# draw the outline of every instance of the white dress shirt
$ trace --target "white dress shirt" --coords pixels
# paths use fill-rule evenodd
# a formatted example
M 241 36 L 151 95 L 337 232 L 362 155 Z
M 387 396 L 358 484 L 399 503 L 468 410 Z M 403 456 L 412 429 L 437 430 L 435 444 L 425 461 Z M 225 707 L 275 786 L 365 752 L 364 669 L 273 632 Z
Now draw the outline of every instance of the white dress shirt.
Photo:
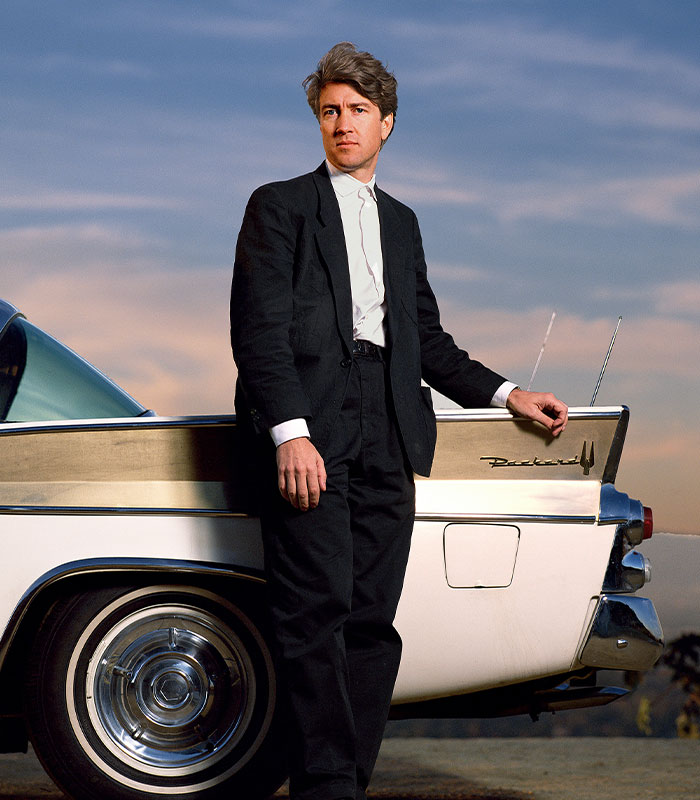
M 379 218 L 374 188 L 375 176 L 366 184 L 326 163 L 339 206 L 345 238 L 351 286 L 353 321 L 353 338 L 369 341 L 381 347 L 386 346 L 385 326 L 386 306 Z
M 326 161 L 326 166 L 339 204 L 345 239 L 349 267 L 352 299 L 353 325 L 353 338 L 366 340 L 383 347 L 386 343 L 385 328 L 386 305 L 383 275 L 383 263 L 374 175 L 366 185 L 350 175 L 339 170 Z M 283 422 L 270 428 L 270 433 L 276 446 L 294 438 L 309 437 L 308 425 L 304 417 Z M 517 385 L 506 380 L 498 389 L 491 400 L 491 407 L 505 407 L 508 395 Z

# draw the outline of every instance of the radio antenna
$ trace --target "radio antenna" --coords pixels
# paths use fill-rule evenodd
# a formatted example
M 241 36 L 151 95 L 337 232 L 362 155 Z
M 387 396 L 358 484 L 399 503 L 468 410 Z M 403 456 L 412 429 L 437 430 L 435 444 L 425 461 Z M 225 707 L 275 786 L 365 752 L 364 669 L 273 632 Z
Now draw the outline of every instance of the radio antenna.
M 602 380 L 606 370 L 607 366 L 615 341 L 622 319 L 621 315 L 618 318 L 617 324 L 613 333 L 605 359 L 591 400 L 590 406 L 594 405 Z
M 545 336 L 529 382 L 527 388 L 529 392 L 532 385 L 539 366 L 551 331 L 556 315 L 556 311 L 553 311 Z

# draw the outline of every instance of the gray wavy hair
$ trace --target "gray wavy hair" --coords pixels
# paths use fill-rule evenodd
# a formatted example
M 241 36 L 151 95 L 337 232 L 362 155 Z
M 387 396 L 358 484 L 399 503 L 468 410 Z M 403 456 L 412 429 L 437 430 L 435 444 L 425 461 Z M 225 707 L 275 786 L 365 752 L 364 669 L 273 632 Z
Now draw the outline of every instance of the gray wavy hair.
M 393 74 L 389 72 L 383 64 L 368 52 L 358 51 L 355 45 L 349 42 L 340 42 L 332 47 L 319 61 L 316 70 L 305 78 L 302 84 L 306 92 L 308 103 L 317 119 L 320 119 L 320 92 L 325 84 L 335 82 L 349 84 L 360 94 L 367 98 L 379 108 L 382 119 L 393 113 L 395 123 L 397 104 L 397 82 Z

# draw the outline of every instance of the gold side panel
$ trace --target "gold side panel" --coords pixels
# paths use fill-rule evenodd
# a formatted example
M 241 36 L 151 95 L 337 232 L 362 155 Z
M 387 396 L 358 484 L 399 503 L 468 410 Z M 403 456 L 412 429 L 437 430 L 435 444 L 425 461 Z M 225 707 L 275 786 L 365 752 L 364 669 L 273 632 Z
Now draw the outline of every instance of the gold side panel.
M 82 481 L 185 480 L 229 480 L 231 468 L 239 459 L 235 424 L 222 423 L 213 426 L 183 425 L 160 426 L 156 423 L 144 423 L 127 427 L 97 425 L 40 430 L 0 436 L 0 481 L 48 481 L 61 480 Z
M 0 505 L 20 507 L 139 509 L 196 509 L 213 512 L 245 513 L 251 510 L 250 487 L 246 480 L 250 465 L 240 443 L 235 424 L 225 422 L 210 426 L 186 424 L 160 426 L 155 422 L 146 421 L 132 426 L 101 426 L 34 431 L 0 435 Z
M 181 420 L 149 419 L 37 425 L 0 425 L 0 507 L 21 509 L 196 510 L 206 513 L 255 513 L 251 456 L 231 416 L 220 420 L 186 418 Z M 511 419 L 507 414 L 438 415 L 438 443 L 430 486 L 446 481 L 590 481 L 613 480 L 622 445 L 627 418 L 626 409 L 611 409 L 609 413 L 574 414 L 564 435 L 554 440 L 541 426 Z
M 431 480 L 614 480 L 626 429 L 628 412 L 623 408 L 606 415 L 572 416 L 563 434 L 555 438 L 542 426 L 537 423 L 500 417 L 476 419 L 438 418 L 438 438 Z

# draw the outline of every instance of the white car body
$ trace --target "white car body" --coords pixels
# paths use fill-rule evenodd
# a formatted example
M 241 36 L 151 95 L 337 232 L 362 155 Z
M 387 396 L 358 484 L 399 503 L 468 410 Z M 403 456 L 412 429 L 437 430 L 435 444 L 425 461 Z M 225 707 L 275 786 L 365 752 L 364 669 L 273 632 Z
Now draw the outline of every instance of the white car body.
M 166 418 L 151 415 L 83 361 L 28 324 L 12 306 L 0 300 L 0 372 L 15 381 L 5 393 L 6 422 L 0 423 L 0 522 L 5 542 L 0 590 L 0 746 L 21 750 L 25 725 L 45 766 L 68 794 L 77 798 L 225 797 L 237 791 L 264 798 L 285 776 L 277 748 L 274 669 L 265 639 L 262 543 L 245 471 L 246 459 L 233 416 Z M 430 479 L 417 479 L 417 507 L 411 553 L 396 624 L 405 645 L 392 708 L 395 716 L 474 716 L 545 711 L 606 703 L 625 692 L 594 685 L 597 669 L 645 670 L 659 658 L 664 639 L 651 600 L 633 596 L 649 576 L 648 562 L 633 548 L 651 533 L 650 511 L 613 487 L 629 414 L 625 407 L 571 409 L 567 432 L 553 440 L 536 425 L 499 410 L 439 412 L 436 461 Z M 48 352 L 55 354 L 63 394 L 71 400 L 71 363 L 109 400 L 76 389 L 75 420 L 66 398 L 53 402 Z M 48 710 L 40 699 L 55 693 Z M 73 760 L 64 767 L 66 746 Z

